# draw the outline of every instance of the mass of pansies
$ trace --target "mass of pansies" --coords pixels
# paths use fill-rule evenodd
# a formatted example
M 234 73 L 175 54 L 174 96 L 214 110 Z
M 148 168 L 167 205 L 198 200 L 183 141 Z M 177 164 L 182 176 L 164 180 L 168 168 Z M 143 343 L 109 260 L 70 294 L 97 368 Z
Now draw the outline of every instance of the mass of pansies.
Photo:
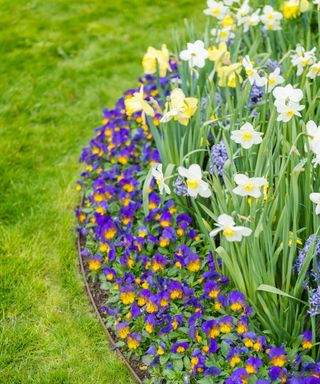
M 81 160 L 87 165 L 76 186 L 83 194 L 83 202 L 77 213 L 80 234 L 84 244 L 81 254 L 89 271 L 88 279 L 99 282 L 107 297 L 100 310 L 117 339 L 117 345 L 129 359 L 139 360 L 139 370 L 147 372 L 145 383 L 231 383 L 320 383 L 320 125 L 320 1 L 294 0 L 284 1 L 208 0 L 204 13 L 209 16 L 208 27 L 201 40 L 190 25 L 188 32 L 190 41 L 176 43 L 180 51 L 171 54 L 164 44 L 161 49 L 149 48 L 143 58 L 144 74 L 136 88 L 126 91 L 113 109 L 104 109 L 102 126 L 97 128 L 89 146 L 83 149 Z

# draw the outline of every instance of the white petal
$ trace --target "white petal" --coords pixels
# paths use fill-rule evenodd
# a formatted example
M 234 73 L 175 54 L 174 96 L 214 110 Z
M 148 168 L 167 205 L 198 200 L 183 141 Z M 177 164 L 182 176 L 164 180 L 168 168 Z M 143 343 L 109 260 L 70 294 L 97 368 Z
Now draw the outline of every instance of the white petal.
M 249 179 L 246 175 L 242 174 L 236 174 L 234 177 L 234 181 L 239 185 L 245 184 L 248 180 Z
M 226 214 L 221 214 L 218 218 L 217 220 L 218 224 L 224 227 L 227 226 L 233 226 L 235 223 L 232 217 Z

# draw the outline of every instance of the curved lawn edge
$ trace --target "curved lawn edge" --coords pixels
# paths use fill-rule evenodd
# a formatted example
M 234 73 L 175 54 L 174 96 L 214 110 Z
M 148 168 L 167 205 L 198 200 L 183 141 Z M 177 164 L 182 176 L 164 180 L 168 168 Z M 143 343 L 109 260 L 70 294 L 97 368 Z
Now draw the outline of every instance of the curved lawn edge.
M 79 268 L 84 284 L 86 293 L 94 311 L 98 319 L 100 324 L 104 331 L 108 340 L 112 347 L 112 350 L 116 352 L 117 355 L 120 359 L 126 366 L 132 375 L 136 383 L 143 384 L 138 374 L 130 363 L 126 358 L 119 348 L 117 347 L 116 342 L 112 336 L 102 317 L 92 293 L 88 281 L 85 270 L 84 261 L 80 251 L 84 248 L 81 245 L 81 241 L 83 238 L 79 232 L 77 239 L 77 248 L 78 256 Z

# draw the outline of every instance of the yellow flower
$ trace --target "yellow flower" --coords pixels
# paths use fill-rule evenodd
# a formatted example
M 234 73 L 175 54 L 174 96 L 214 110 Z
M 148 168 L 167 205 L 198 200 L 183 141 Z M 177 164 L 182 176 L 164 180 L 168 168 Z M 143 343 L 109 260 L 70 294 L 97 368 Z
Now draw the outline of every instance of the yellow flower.
M 166 112 L 160 121 L 164 123 L 173 119 L 177 121 L 186 126 L 188 124 L 189 120 L 194 114 L 197 110 L 198 100 L 197 98 L 190 97 L 186 97 L 183 91 L 179 88 L 175 88 L 171 93 L 170 98 L 170 103 L 167 103 L 166 108 Z
M 228 52 L 227 46 L 225 42 L 221 42 L 218 47 L 214 46 L 208 48 L 209 54 L 209 60 L 212 61 L 220 61 L 221 59 L 225 60 L 229 60 L 230 56 L 230 52 Z
M 283 13 L 284 17 L 288 19 L 295 18 L 301 13 L 303 13 L 309 10 L 310 6 L 309 2 L 306 0 L 289 0 L 284 3 L 283 8 Z
M 234 21 L 232 17 L 230 15 L 226 15 L 221 22 L 222 27 L 225 28 L 229 27 L 234 25 Z
M 154 117 L 155 113 L 153 109 L 144 98 L 143 86 L 142 85 L 139 92 L 135 92 L 132 97 L 125 99 L 125 103 L 126 111 L 127 115 L 130 116 L 134 113 L 140 111 L 142 111 L 143 121 L 145 121 L 145 114 L 149 116 Z
M 149 47 L 146 54 L 144 56 L 142 62 L 145 74 L 155 74 L 157 71 L 157 65 L 158 65 L 160 77 L 165 77 L 166 73 L 171 70 L 169 62 L 169 52 L 166 45 L 162 45 L 162 49 L 158 50 L 152 47 Z
M 237 82 L 237 78 L 240 85 L 242 82 L 242 77 L 240 76 L 241 68 L 241 64 L 239 63 L 235 63 L 227 66 L 222 66 L 218 68 L 217 73 L 218 71 L 219 81 L 218 85 L 221 87 L 225 87 L 227 86 L 232 88 L 236 88 Z

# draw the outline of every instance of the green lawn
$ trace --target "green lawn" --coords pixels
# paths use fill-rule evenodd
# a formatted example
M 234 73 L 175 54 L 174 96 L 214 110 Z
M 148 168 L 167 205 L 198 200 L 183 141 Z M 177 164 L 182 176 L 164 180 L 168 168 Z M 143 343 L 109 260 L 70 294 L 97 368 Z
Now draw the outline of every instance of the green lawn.
M 195 15 L 198 23 L 203 23 L 202 4 L 193 0 L 32 0 L 0 0 L 1 33 L 0 38 L 0 125 L 1 129 L 0 150 L 0 303 L 1 307 L 0 342 L 0 383 L 10 384 L 21 383 L 132 383 L 130 375 L 108 346 L 102 330 L 91 311 L 77 267 L 77 255 L 75 249 L 75 226 L 73 210 L 79 199 L 74 187 L 81 168 L 77 163 L 82 148 L 90 139 L 93 128 L 99 125 L 102 108 L 113 104 L 122 91 L 136 85 L 135 79 L 141 72 L 141 57 L 148 45 L 160 46 L 162 42 L 172 42 L 171 30 L 175 27 L 183 28 L 183 18 Z

